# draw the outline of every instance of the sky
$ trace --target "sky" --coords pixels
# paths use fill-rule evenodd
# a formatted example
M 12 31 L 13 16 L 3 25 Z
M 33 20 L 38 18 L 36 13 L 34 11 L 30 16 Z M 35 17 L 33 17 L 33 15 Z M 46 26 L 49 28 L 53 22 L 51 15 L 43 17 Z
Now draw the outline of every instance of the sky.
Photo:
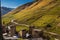
M 12 8 L 15 8 L 26 3 L 34 1 L 32 0 L 1 0 L 1 6 Z

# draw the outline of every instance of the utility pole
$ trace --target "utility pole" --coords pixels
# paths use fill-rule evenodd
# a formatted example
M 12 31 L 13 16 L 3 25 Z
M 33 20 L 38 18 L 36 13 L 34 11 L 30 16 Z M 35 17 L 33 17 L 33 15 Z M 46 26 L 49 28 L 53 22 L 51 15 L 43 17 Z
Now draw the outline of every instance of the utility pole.
M 3 40 L 3 36 L 2 33 L 3 35 L 2 31 L 2 27 L 0 22 L 0 40 Z
M 2 22 L 1 19 L 2 21 L 1 16 L 1 6 L 0 8 L 0 40 L 3 40 L 3 36 L 2 29 Z M 1 4 L 1 0 L 0 1 L 0 6 Z

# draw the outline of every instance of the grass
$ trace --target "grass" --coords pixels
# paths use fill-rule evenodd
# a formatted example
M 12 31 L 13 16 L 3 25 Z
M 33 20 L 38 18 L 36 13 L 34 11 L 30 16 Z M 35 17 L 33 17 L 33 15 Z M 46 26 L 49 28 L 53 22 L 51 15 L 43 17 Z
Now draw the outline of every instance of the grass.
M 18 38 L 20 39 L 16 39 L 19 40 L 24 40 L 22 38 Z
M 53 15 L 46 15 L 42 17 L 33 23 L 31 24 L 38 26 L 45 26 L 45 25 L 50 23 L 54 21 L 55 18 L 57 18 L 56 14 L 55 16 Z
M 25 29 L 28 30 L 29 30 L 29 28 L 25 26 L 16 26 L 16 31 L 18 31 L 18 32 Z

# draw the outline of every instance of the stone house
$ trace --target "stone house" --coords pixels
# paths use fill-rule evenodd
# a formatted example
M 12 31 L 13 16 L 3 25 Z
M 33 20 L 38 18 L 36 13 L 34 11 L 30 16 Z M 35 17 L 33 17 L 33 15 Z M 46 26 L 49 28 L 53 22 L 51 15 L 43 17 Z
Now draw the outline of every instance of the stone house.
M 8 27 L 8 32 L 9 30 L 8 34 L 8 35 L 13 36 L 14 36 L 16 31 L 16 27 L 13 25 L 9 26 Z M 9 28 L 10 28 L 11 29 L 9 29 Z

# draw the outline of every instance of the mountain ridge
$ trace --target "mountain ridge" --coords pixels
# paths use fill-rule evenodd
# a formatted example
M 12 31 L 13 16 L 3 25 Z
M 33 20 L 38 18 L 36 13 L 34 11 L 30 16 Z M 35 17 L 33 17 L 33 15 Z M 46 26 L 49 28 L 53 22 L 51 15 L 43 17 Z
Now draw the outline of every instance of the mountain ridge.
M 36 1 L 32 1 L 34 2 L 30 2 L 17 7 L 17 8 L 8 13 L 7 15 L 12 13 L 13 11 L 13 15 L 14 14 L 20 11 L 26 9 L 24 8 L 28 7 Z M 4 14 L 4 16 L 5 16 L 5 15 Z

